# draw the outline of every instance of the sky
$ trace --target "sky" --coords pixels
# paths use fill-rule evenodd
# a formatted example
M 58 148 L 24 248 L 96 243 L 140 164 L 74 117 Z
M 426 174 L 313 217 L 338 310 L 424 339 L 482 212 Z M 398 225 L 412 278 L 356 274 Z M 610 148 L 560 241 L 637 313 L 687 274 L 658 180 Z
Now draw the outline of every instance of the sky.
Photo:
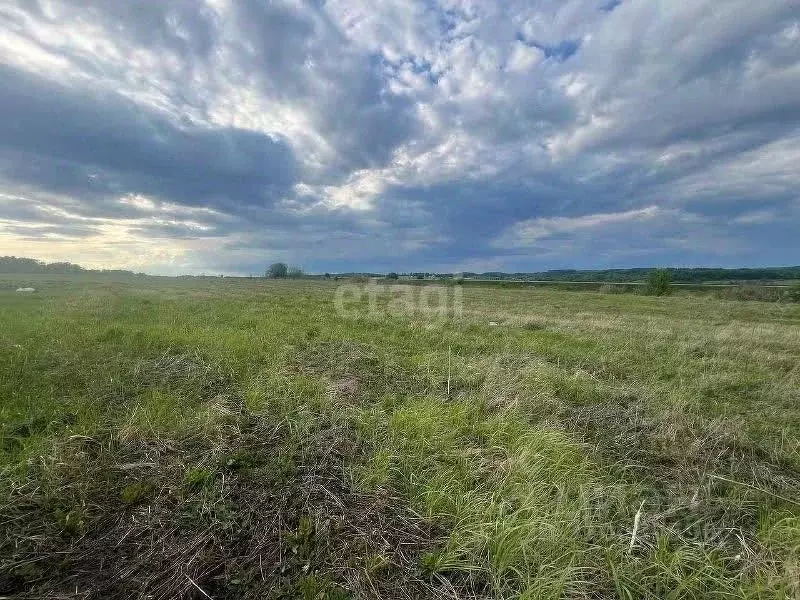
M 300 265 L 308 271 L 534 271 L 557 268 L 800 265 L 800 2 L 794 0 L 305 0 L 4 0 L 0 6 L 0 254 L 70 261 L 92 268 L 125 268 L 157 274 L 258 274 L 275 260 Z

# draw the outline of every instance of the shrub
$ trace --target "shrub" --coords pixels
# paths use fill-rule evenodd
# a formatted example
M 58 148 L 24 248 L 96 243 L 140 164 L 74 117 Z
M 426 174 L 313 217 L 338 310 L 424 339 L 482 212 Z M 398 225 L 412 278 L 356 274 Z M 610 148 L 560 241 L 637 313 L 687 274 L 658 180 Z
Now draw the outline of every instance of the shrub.
M 786 293 L 786 299 L 791 302 L 800 303 L 800 281 L 791 286 Z
M 609 294 L 622 294 L 627 292 L 628 290 L 627 286 L 617 285 L 607 283 L 600 286 L 598 290 L 600 293 Z
M 287 277 L 288 271 L 288 267 L 285 263 L 281 262 L 277 262 L 270 265 L 265 273 L 266 277 L 271 278 L 283 278 Z
M 399 279 L 399 275 L 395 272 L 391 272 L 387 274 L 385 278 L 388 280 L 395 280 Z
M 671 291 L 671 275 L 667 269 L 655 269 L 649 273 L 645 290 L 647 295 L 660 296 L 670 295 Z
M 734 287 L 724 288 L 716 294 L 719 298 L 727 300 L 750 301 L 774 302 L 781 299 L 781 293 L 779 288 L 768 288 L 763 286 L 742 284 Z
M 290 266 L 287 270 L 287 277 L 292 278 L 301 278 L 305 275 L 302 267 L 296 266 Z

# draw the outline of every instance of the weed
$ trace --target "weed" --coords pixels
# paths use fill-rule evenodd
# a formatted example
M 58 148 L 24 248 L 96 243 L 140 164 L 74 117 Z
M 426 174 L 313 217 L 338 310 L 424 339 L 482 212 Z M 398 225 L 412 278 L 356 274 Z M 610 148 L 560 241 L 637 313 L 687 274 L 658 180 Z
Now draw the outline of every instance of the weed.
M 210 487 L 215 479 L 215 473 L 212 471 L 197 467 L 189 470 L 186 474 L 185 479 L 185 483 L 188 488 L 196 491 Z
M 63 508 L 65 507 L 57 507 L 53 514 L 57 525 L 61 532 L 68 536 L 74 536 L 80 533 L 84 528 L 86 524 L 86 515 L 85 510 L 81 507 Z
M 133 506 L 147 502 L 154 489 L 154 484 L 147 482 L 138 482 L 125 486 L 120 492 L 120 498 L 123 504 L 127 506 Z
M 261 463 L 260 458 L 253 453 L 245 450 L 239 450 L 227 456 L 223 457 L 223 467 L 231 471 L 237 471 L 251 469 L 258 467 Z

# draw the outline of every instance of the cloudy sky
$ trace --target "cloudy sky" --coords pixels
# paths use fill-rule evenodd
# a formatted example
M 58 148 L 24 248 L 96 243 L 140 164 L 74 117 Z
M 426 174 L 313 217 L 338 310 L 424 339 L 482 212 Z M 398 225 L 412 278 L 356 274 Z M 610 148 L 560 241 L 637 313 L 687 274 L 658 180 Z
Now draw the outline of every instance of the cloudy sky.
M 758 266 L 800 264 L 800 3 L 795 0 L 370 0 L 2 0 L 0 10 L 0 253 L 159 273 L 259 273 L 269 261 L 284 260 L 312 271 L 371 270 L 526 270 L 664 265 Z

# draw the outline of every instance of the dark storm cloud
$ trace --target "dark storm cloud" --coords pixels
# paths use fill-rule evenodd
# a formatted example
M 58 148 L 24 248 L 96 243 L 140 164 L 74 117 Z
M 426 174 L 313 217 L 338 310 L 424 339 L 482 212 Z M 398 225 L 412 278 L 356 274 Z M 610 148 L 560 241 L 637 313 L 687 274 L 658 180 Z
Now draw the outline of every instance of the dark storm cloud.
M 0 77 L 6 84 L 0 90 L 0 112 L 14 117 L 0 120 L 0 145 L 4 178 L 25 183 L 44 183 L 49 189 L 63 193 L 80 193 L 103 198 L 108 194 L 147 193 L 192 205 L 206 205 L 240 203 L 268 203 L 275 200 L 296 180 L 296 165 L 291 150 L 284 141 L 244 130 L 180 126 L 153 112 L 111 93 L 80 92 L 7 67 L 0 67 Z

